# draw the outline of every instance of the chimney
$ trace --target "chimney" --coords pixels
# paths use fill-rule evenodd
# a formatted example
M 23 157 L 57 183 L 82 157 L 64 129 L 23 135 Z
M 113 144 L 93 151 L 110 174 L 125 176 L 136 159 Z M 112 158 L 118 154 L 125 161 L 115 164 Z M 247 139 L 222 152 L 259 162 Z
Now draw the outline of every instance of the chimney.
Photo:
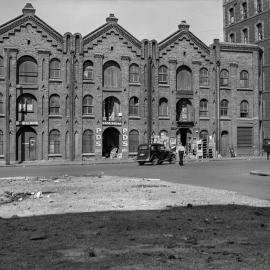
M 183 20 L 182 20 L 180 24 L 178 26 L 179 30 L 182 30 L 189 31 L 190 25 L 185 22 L 187 21 Z
M 108 15 L 110 16 L 106 18 L 106 22 L 109 23 L 117 23 L 118 22 L 118 18 L 115 17 L 114 14 L 113 15 L 112 13 Z
M 31 3 L 27 3 L 23 9 L 22 10 L 23 14 L 26 15 L 34 15 L 36 10 L 34 9 Z

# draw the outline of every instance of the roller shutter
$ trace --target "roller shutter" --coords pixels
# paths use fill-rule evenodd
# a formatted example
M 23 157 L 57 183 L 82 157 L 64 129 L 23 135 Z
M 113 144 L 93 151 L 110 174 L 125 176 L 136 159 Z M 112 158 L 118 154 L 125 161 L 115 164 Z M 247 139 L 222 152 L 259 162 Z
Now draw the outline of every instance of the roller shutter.
M 240 148 L 252 148 L 253 144 L 253 128 L 251 127 L 238 127 L 237 130 L 237 147 Z

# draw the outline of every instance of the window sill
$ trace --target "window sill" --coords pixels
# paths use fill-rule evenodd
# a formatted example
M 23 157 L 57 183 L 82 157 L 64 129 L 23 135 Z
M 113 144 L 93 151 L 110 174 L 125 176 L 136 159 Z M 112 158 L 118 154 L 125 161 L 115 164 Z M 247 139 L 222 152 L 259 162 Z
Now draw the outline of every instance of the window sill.
M 237 88 L 237 91 L 253 91 L 253 89 L 247 88 Z
M 48 154 L 48 157 L 62 157 L 62 154 L 58 153 L 60 154 Z
M 62 83 L 62 80 L 60 79 L 49 79 L 49 83 Z
M 220 120 L 227 121 L 231 121 L 231 117 L 226 116 L 222 116 L 221 115 Z
M 25 88 L 30 89 L 38 89 L 38 85 L 36 84 L 17 84 L 16 87 L 18 89 L 24 88 L 23 89 Z
M 242 120 L 247 121 L 248 120 L 249 121 L 254 119 L 251 117 L 240 117 L 236 119 L 238 120 Z
M 161 120 L 170 120 L 170 117 L 168 116 L 159 116 L 158 119 Z
M 103 91 L 110 92 L 110 91 L 113 92 L 122 92 L 122 87 L 117 88 L 113 88 L 103 87 Z
M 159 83 L 158 86 L 159 87 L 164 87 L 169 88 L 171 86 L 167 83 L 163 83 L 165 84 L 162 83 Z
M 49 118 L 62 118 L 62 115 L 48 115 Z
M 4 118 L 5 116 L 5 114 L 0 114 L 0 118 Z
M 228 86 L 220 86 L 220 90 L 230 90 L 232 89 Z
M 96 117 L 92 114 L 85 114 L 81 116 L 83 117 L 81 118 L 88 118 L 93 119 Z
M 210 120 L 210 117 L 208 116 L 200 116 L 199 119 L 202 120 Z
M 83 84 L 95 84 L 94 80 L 91 80 L 83 79 Z
M 208 86 L 202 86 L 202 85 L 198 87 L 201 89 L 210 89 L 210 87 Z
M 141 84 L 139 82 L 135 83 L 137 82 L 129 82 L 129 86 L 141 86 Z
M 5 77 L 1 76 L 0 77 L 0 81 L 4 81 L 5 79 Z
M 142 118 L 139 116 L 129 116 L 129 119 L 134 120 L 140 120 Z
M 4 159 L 6 157 L 4 155 L 0 155 L 0 159 Z

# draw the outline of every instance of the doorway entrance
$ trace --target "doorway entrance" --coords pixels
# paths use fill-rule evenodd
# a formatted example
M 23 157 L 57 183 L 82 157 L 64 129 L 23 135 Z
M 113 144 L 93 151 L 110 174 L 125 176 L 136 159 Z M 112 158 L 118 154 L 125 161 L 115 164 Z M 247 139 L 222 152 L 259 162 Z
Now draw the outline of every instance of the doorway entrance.
M 36 144 L 37 135 L 35 130 L 32 128 L 28 126 L 24 127 L 21 127 L 17 133 L 16 140 L 17 151 L 16 152 L 16 160 L 21 161 L 29 161 L 36 160 L 37 147 Z
M 177 141 L 178 143 L 181 142 L 183 146 L 187 147 L 188 142 L 190 142 L 192 138 L 192 133 L 189 128 L 180 128 L 177 132 Z
M 102 137 L 102 156 L 106 157 L 110 157 L 112 150 L 117 152 L 119 151 L 119 143 L 120 133 L 116 128 L 110 127 L 105 130 L 104 131 Z M 116 150 L 117 148 L 117 151 Z
M 221 156 L 224 157 L 228 156 L 229 152 L 229 135 L 228 131 L 222 131 L 221 136 Z

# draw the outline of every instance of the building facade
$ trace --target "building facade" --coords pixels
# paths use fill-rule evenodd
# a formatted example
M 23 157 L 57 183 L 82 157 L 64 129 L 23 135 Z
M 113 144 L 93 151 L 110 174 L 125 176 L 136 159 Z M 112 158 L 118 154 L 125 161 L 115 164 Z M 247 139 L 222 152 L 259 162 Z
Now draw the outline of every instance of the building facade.
M 261 147 L 259 111 L 260 67 L 261 49 L 256 45 L 248 45 L 229 43 L 222 43 L 217 40 L 209 47 L 190 32 L 188 24 L 184 21 L 178 26 L 178 30 L 159 43 L 155 40 L 138 40 L 118 24 L 118 19 L 112 14 L 106 19 L 106 23 L 84 37 L 77 33 L 60 34 L 35 15 L 35 10 L 30 3 L 25 5 L 22 15 L 0 26 L 0 159 L 5 163 L 33 160 L 64 159 L 75 160 L 84 160 L 109 156 L 112 149 L 118 149 L 118 157 L 128 158 L 136 154 L 138 144 L 159 140 L 170 146 L 182 142 L 190 155 L 196 155 L 196 141 L 202 138 L 205 144 L 205 155 L 210 157 L 218 153 L 226 157 L 232 148 L 236 154 L 259 155 Z
M 270 15 L 270 0 L 223 0 L 224 24 L 224 37 L 226 42 L 249 43 L 260 45 L 264 50 L 262 64 L 263 75 L 260 89 L 263 90 L 261 97 L 262 102 L 261 111 L 263 139 L 264 138 L 270 139 L 270 25 L 269 21 Z

